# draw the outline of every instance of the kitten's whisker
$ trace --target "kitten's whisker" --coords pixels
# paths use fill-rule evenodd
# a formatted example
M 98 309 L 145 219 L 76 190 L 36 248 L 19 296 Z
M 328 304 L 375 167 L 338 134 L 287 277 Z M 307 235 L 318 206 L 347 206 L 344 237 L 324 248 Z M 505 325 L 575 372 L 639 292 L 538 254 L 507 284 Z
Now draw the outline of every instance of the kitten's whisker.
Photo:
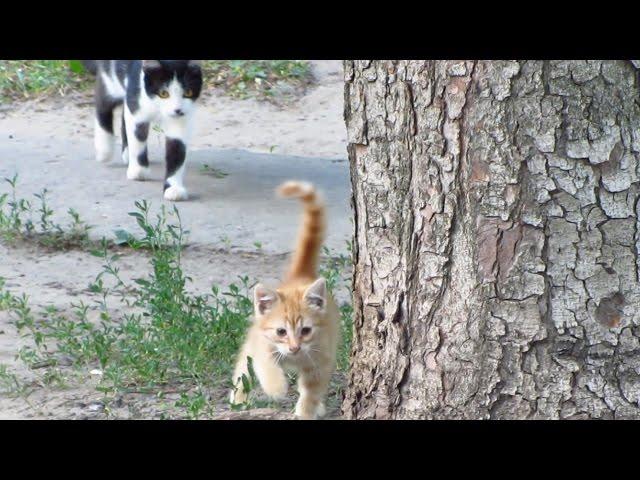
M 279 365 L 279 364 L 282 359 L 284 355 L 281 352 L 277 351 L 273 353 L 276 355 L 276 364 Z

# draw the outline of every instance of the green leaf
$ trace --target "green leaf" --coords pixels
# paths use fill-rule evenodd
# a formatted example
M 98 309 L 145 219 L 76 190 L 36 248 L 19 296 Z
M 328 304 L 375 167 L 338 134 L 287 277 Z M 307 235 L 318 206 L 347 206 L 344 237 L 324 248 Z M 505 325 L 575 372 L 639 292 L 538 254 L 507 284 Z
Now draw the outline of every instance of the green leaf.
M 122 229 L 113 230 L 116 237 L 114 241 L 115 245 L 124 245 L 135 239 L 133 235 L 127 231 Z
M 84 67 L 82 64 L 80 60 L 71 60 L 70 59 L 69 64 L 71 71 L 77 74 L 81 74 L 84 73 Z

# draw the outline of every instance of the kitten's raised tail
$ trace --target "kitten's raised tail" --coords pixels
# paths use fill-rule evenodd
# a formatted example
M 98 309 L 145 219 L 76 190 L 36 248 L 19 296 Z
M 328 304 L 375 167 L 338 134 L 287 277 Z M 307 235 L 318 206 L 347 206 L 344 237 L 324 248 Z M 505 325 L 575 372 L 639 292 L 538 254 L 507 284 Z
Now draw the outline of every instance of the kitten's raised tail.
M 303 202 L 304 210 L 303 219 L 292 261 L 287 275 L 289 280 L 300 278 L 316 279 L 320 250 L 324 239 L 325 227 L 325 207 L 320 195 L 311 183 L 298 181 L 288 181 L 278 187 L 277 192 L 281 197 L 298 198 Z

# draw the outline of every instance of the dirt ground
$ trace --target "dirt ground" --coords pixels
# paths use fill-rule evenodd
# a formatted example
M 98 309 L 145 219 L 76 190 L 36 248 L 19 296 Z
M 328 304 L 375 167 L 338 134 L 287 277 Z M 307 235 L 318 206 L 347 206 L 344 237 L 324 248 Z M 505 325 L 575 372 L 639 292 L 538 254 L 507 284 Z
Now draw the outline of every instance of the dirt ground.
M 346 243 L 351 234 L 346 136 L 342 114 L 343 89 L 341 61 L 313 61 L 312 66 L 316 82 L 301 98 L 283 107 L 255 100 L 235 100 L 215 91 L 204 96 L 189 154 L 186 184 L 193 199 L 178 204 L 186 228 L 190 231 L 183 259 L 184 272 L 194 279 L 190 288 L 197 292 L 208 291 L 213 283 L 224 287 L 241 275 L 274 284 L 285 266 L 298 225 L 299 205 L 275 198 L 272 191 L 280 182 L 292 178 L 311 180 L 323 190 L 327 201 L 330 227 L 326 244 L 337 253 L 346 253 Z M 133 182 L 126 180 L 124 165 L 116 158 L 108 165 L 97 164 L 93 158 L 93 118 L 90 95 L 77 93 L 66 99 L 53 99 L 21 103 L 0 109 L 0 178 L 19 174 L 18 193 L 25 198 L 47 187 L 52 210 L 63 213 L 71 206 L 92 226 L 92 238 L 111 237 L 116 228 L 136 233 L 137 227 L 129 214 L 136 199 L 146 198 L 156 210 L 162 201 L 163 147 L 158 133 L 151 133 L 150 154 L 155 181 Z M 76 299 L 92 300 L 88 286 L 101 269 L 102 261 L 82 250 L 59 252 L 31 246 L 8 247 L 0 244 L 0 277 L 6 278 L 6 286 L 13 294 L 28 294 L 34 309 L 54 306 L 63 311 Z M 26 399 L 0 396 L 0 419 L 39 418 L 106 418 L 97 393 L 91 384 L 61 390 L 39 387 Z M 111 418 L 160 418 L 162 408 L 153 395 L 124 395 L 111 413 Z M 26 378 L 31 374 L 13 359 L 22 342 L 5 312 L 0 312 L 0 364 L 10 365 Z M 124 278 L 140 277 L 148 267 L 144 254 L 127 252 L 118 263 Z M 221 410 L 225 409 L 223 393 L 219 396 Z M 211 175 L 212 169 L 223 175 Z

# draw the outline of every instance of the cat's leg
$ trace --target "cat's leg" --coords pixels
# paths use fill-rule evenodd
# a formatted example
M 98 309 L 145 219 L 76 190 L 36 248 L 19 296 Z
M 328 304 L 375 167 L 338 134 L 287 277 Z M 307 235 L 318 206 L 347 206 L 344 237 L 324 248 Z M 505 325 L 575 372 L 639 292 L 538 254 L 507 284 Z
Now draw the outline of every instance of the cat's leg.
M 116 101 L 107 94 L 101 79 L 99 77 L 96 84 L 95 103 L 95 118 L 94 141 L 96 160 L 102 163 L 110 161 L 112 159 L 115 141 L 113 125 L 113 111 L 116 105 Z
M 295 408 L 295 415 L 304 419 L 315 419 L 323 416 L 326 412 L 324 401 L 324 397 L 328 388 L 330 377 L 330 372 L 320 371 L 314 368 L 304 368 L 299 371 L 298 388 L 300 396 Z
M 276 399 L 281 399 L 285 397 L 288 391 L 289 385 L 283 369 L 276 364 L 274 355 L 267 355 L 254 361 L 254 370 L 257 377 L 264 392 L 270 397 Z
M 269 396 L 276 399 L 282 398 L 287 395 L 288 387 L 288 382 L 283 370 L 276 364 L 274 356 L 259 346 L 255 344 L 256 340 L 250 333 L 246 342 L 242 349 L 237 362 L 232 379 L 233 384 L 233 388 L 230 394 L 230 400 L 232 404 L 240 404 L 247 400 L 249 392 L 245 391 L 242 380 L 243 374 L 249 382 L 251 378 L 248 366 L 249 358 L 251 358 L 254 373 L 264 392 Z
M 126 125 L 124 117 L 124 106 L 123 108 L 122 121 L 121 126 L 122 148 L 121 156 L 122 154 L 122 160 L 125 165 L 128 165 L 129 159 L 128 146 L 128 142 L 126 130 Z
M 166 172 L 164 184 L 164 198 L 171 201 L 179 201 L 188 199 L 188 193 L 184 185 L 183 180 L 186 166 L 185 162 L 187 149 L 187 138 L 189 131 L 189 125 L 190 119 L 185 117 L 181 117 L 176 119 L 170 119 L 166 121 L 164 130 L 166 137 Z
M 247 401 L 249 391 L 245 392 L 242 380 L 242 376 L 244 375 L 248 381 L 250 378 L 247 356 L 253 357 L 245 344 L 242 349 L 237 361 L 232 378 L 232 388 L 230 394 L 230 404 L 241 404 Z
M 150 178 L 149 162 L 148 157 L 147 141 L 149 133 L 149 123 L 148 119 L 132 113 L 125 101 L 124 110 L 124 119 L 126 131 L 128 156 L 128 161 L 127 178 L 131 180 L 137 180 L 141 181 Z

